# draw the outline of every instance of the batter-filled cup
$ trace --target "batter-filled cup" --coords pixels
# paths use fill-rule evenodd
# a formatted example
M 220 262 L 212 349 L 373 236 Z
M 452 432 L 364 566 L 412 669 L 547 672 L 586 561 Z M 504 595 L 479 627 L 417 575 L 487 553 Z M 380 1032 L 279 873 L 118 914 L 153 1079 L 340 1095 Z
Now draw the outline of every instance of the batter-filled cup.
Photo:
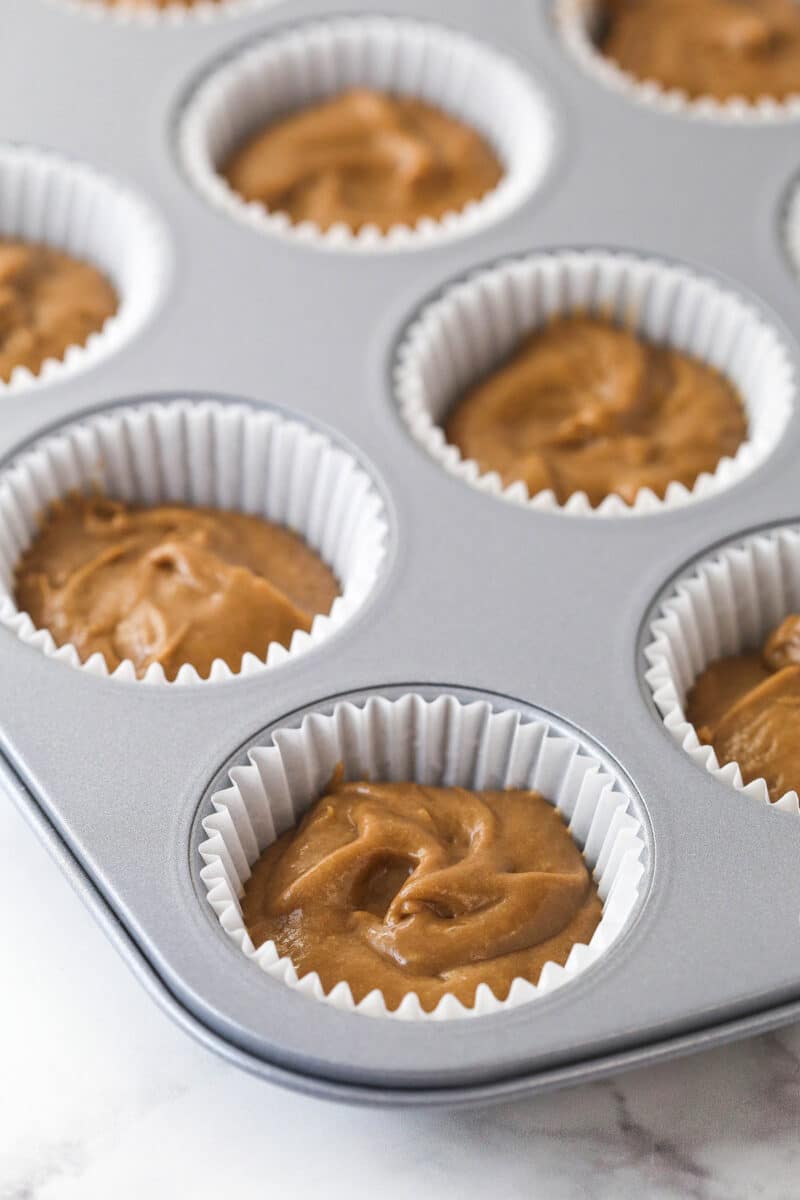
M 209 899 L 223 929 L 245 955 L 272 978 L 322 1002 L 370 1016 L 416 1020 L 482 1016 L 534 1000 L 573 980 L 605 954 L 628 926 L 645 889 L 645 833 L 628 786 L 593 749 L 590 741 L 543 717 L 534 717 L 512 710 L 496 711 L 487 700 L 465 701 L 445 692 L 431 701 L 413 693 L 395 699 L 373 696 L 365 702 L 341 701 L 326 711 L 307 715 L 298 727 L 277 729 L 266 743 L 249 750 L 248 764 L 231 769 L 229 786 L 213 796 L 214 813 L 202 822 L 208 836 L 199 849 L 205 864 L 200 873 Z M 241 900 L 253 867 L 264 851 L 324 794 L 338 767 L 348 780 L 411 781 L 430 787 L 460 787 L 475 791 L 510 788 L 537 791 L 559 811 L 596 883 L 603 913 L 588 944 L 574 944 L 564 964 L 546 962 L 536 983 L 517 976 L 501 1001 L 484 982 L 477 986 L 474 1005 L 468 1007 L 449 992 L 428 1012 L 411 990 L 396 1007 L 389 1007 L 380 989 L 374 989 L 357 1003 L 345 978 L 325 990 L 315 970 L 300 977 L 289 957 L 280 957 L 272 940 L 255 947 L 244 923 Z
M 386 17 L 346 17 L 307 24 L 253 44 L 211 71 L 190 97 L 179 123 L 179 154 L 190 180 L 209 200 L 231 216 L 260 231 L 298 239 L 310 245 L 342 249 L 404 249 L 428 246 L 437 240 L 470 233 L 506 216 L 538 186 L 549 164 L 555 140 L 551 109 L 533 82 L 503 55 L 462 35 L 425 23 Z M 425 102 L 452 116 L 483 137 L 503 168 L 499 183 L 483 196 L 435 219 L 423 216 L 412 225 L 398 224 L 384 231 L 369 223 L 356 231 L 340 221 L 324 229 L 309 219 L 294 224 L 286 212 L 270 211 L 261 202 L 243 200 L 221 171 L 249 138 L 275 121 L 355 89 L 366 89 Z
M 766 124 L 797 119 L 800 115 L 800 93 L 779 99 L 766 95 L 754 100 L 743 97 L 718 98 L 712 95 L 694 96 L 679 88 L 668 88 L 656 80 L 640 78 L 624 69 L 602 51 L 598 43 L 603 29 L 604 13 L 603 0 L 556 0 L 555 11 L 556 23 L 565 46 L 586 73 L 625 98 L 665 112 L 687 116 L 691 118 L 722 121 L 731 123 Z
M 800 178 L 796 178 L 792 183 L 789 190 L 783 215 L 782 228 L 785 247 L 790 263 L 800 278 Z
M 142 199 L 113 180 L 88 167 L 39 150 L 15 146 L 0 146 L 0 238 L 50 246 L 98 270 L 116 292 L 117 308 L 98 331 L 90 334 L 83 344 L 70 345 L 60 358 L 47 358 L 35 374 L 22 364 L 14 369 L 8 382 L 0 381 L 0 398 L 39 386 L 59 382 L 98 363 L 136 336 L 152 315 L 165 291 L 170 265 L 167 237 L 160 221 Z
M 796 789 L 770 795 L 766 779 L 757 776 L 745 784 L 739 763 L 731 758 L 721 762 L 712 744 L 704 742 L 687 715 L 693 688 L 712 664 L 760 652 L 790 614 L 800 613 L 800 529 L 785 527 L 757 533 L 731 542 L 698 561 L 670 586 L 651 620 L 644 646 L 644 655 L 649 666 L 645 676 L 656 706 L 669 733 L 694 762 L 736 790 L 786 811 L 800 812 Z
M 682 266 L 623 253 L 581 250 L 537 254 L 506 261 L 451 285 L 412 322 L 401 342 L 395 366 L 395 392 L 399 409 L 412 435 L 446 471 L 487 493 L 542 511 L 582 515 L 620 516 L 658 513 L 708 497 L 732 485 L 762 463 L 776 446 L 792 412 L 795 384 L 790 358 L 780 338 L 760 314 L 733 291 Z M 677 481 L 669 483 L 662 496 L 642 486 L 631 504 L 613 492 L 593 507 L 585 491 L 576 490 L 561 504 L 551 488 L 531 494 L 525 481 L 504 482 L 497 470 L 484 470 L 447 439 L 443 426 L 459 401 L 473 387 L 503 367 L 529 333 L 547 328 L 556 318 L 580 315 L 609 321 L 650 343 L 678 350 L 711 367 L 736 390 L 743 406 L 748 431 L 733 455 L 721 457 L 714 471 L 701 473 L 691 487 Z
M 162 3 L 157 3 L 152 0 L 49 0 L 60 7 L 65 6 L 78 16 L 84 16 L 94 20 L 110 19 L 121 23 L 146 28 L 166 25 L 179 26 L 190 22 L 209 23 L 223 18 L 244 16 L 275 5 L 281 0 L 182 0 L 166 0 Z
M 0 621 L 24 642 L 69 665 L 122 680 L 137 681 L 135 663 L 125 658 L 111 671 L 102 653 L 95 653 L 82 662 L 74 643 L 57 644 L 48 629 L 36 628 L 29 614 L 19 610 L 15 601 L 15 570 L 36 536 L 51 502 L 74 493 L 100 493 L 131 504 L 148 506 L 176 504 L 252 514 L 297 533 L 335 575 L 340 591 L 328 612 L 315 614 L 308 630 L 296 628 L 287 646 L 273 640 L 264 658 L 246 652 L 237 670 L 218 657 L 204 679 L 191 663 L 184 663 L 169 680 L 160 662 L 152 662 L 140 679 L 150 684 L 195 684 L 244 677 L 277 666 L 318 646 L 357 613 L 375 583 L 385 551 L 387 525 L 382 500 L 367 473 L 348 452 L 334 444 L 326 435 L 276 412 L 216 401 L 176 400 L 118 407 L 86 418 L 49 435 L 23 453 L 0 475 Z

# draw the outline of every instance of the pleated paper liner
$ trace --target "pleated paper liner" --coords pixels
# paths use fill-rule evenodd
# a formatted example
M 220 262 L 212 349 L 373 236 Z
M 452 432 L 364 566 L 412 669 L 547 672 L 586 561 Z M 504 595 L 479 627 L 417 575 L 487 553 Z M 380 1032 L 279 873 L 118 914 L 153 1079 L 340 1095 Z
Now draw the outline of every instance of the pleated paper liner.
M 209 900 L 225 932 L 248 959 L 274 979 L 321 1002 L 369 1016 L 409 1020 L 439 1020 L 487 1015 L 528 1003 L 572 981 L 605 955 L 628 925 L 644 890 L 644 831 L 627 785 L 595 753 L 590 741 L 548 721 L 513 711 L 494 711 L 489 701 L 464 702 L 445 692 L 431 701 L 411 692 L 395 700 L 374 696 L 362 703 L 341 701 L 328 713 L 309 713 L 298 728 L 276 730 L 267 744 L 249 750 L 249 764 L 231 769 L 229 786 L 213 796 L 214 813 L 202 822 L 208 838 L 199 847 L 205 865 L 200 872 Z M 546 963 L 537 982 L 516 978 L 505 1001 L 497 998 L 485 983 L 478 986 L 474 1006 L 466 1007 L 453 995 L 445 995 L 432 1013 L 424 1010 L 412 992 L 392 1011 L 377 988 L 356 1004 L 346 979 L 326 993 L 315 971 L 299 978 L 290 958 L 280 957 L 273 941 L 255 948 L 243 922 L 240 901 L 253 864 L 278 836 L 293 826 L 322 793 L 340 761 L 348 779 L 411 780 L 429 786 L 458 786 L 474 790 L 512 787 L 538 790 L 559 809 L 595 878 L 604 907 L 601 920 L 589 944 L 574 945 L 565 964 Z
M 800 280 L 800 175 L 793 180 L 789 190 L 783 214 L 782 229 L 784 244 L 790 263 Z
M 29 615 L 17 609 L 13 596 L 15 566 L 36 534 L 41 516 L 50 502 L 75 490 L 100 490 L 120 500 L 147 505 L 174 503 L 230 509 L 260 516 L 298 532 L 334 572 L 342 589 L 328 614 L 315 616 L 310 632 L 296 630 L 288 648 L 273 642 L 264 660 L 248 652 L 234 673 L 222 659 L 216 659 L 206 681 L 188 662 L 178 670 L 175 685 L 222 681 L 271 669 L 320 645 L 360 610 L 375 582 L 384 556 L 387 526 L 382 500 L 367 473 L 351 455 L 320 432 L 276 412 L 216 401 L 173 400 L 118 407 L 63 427 L 20 455 L 0 476 L 0 622 L 48 656 L 99 675 L 109 675 L 109 667 L 99 652 L 82 663 L 73 644 L 57 647 L 49 631 L 35 627 Z M 152 684 L 169 684 L 160 663 L 151 664 L 141 681 Z M 114 679 L 137 681 L 134 664 L 126 659 L 111 673 Z
M 108 20 L 142 29 L 155 29 L 190 25 L 194 22 L 208 24 L 216 21 L 245 16 L 276 5 L 282 0 L 200 0 L 193 4 L 183 4 L 176 0 L 163 6 L 151 3 L 133 3 L 128 0 L 115 4 L 106 3 L 102 0 L 48 0 L 51 4 L 69 9 L 75 15 L 97 21 Z
M 737 762 L 720 763 L 712 746 L 703 745 L 685 713 L 686 698 L 693 684 L 709 664 L 719 658 L 757 649 L 787 614 L 800 611 L 800 529 L 784 527 L 750 535 L 717 549 L 696 563 L 672 585 L 650 625 L 644 651 L 649 668 L 645 676 L 657 708 L 670 735 L 698 765 L 733 788 L 763 803 L 771 802 L 763 777 L 745 785 Z M 774 805 L 783 810 L 800 813 L 797 792 L 791 791 L 777 798 Z
M 603 53 L 597 43 L 603 17 L 603 0 L 555 0 L 555 17 L 564 45 L 579 65 L 588 75 L 626 99 L 664 113 L 675 114 L 698 120 L 715 121 L 731 124 L 768 125 L 800 119 L 800 93 L 780 100 L 766 95 L 755 101 L 742 97 L 721 100 L 713 96 L 692 97 L 680 89 L 668 89 L 655 80 L 643 80 L 624 69 Z
M 399 250 L 426 247 L 445 239 L 477 232 L 511 212 L 538 186 L 548 167 L 556 138 L 550 106 L 534 83 L 517 66 L 496 51 L 467 37 L 431 24 L 390 17 L 354 16 L 315 21 L 258 41 L 212 70 L 190 97 L 179 125 L 179 147 L 182 164 L 194 186 L 221 210 L 257 231 L 298 240 L 308 245 L 341 250 Z M 437 219 L 423 218 L 413 227 L 399 224 L 385 233 L 372 225 L 355 232 L 342 223 L 324 231 L 311 221 L 293 223 L 287 214 L 241 198 L 218 171 L 221 165 L 249 136 L 272 121 L 349 89 L 361 86 L 422 99 L 465 122 L 485 137 L 503 164 L 504 177 L 488 195 Z
M 588 250 L 536 254 L 503 262 L 451 285 L 412 322 L 399 348 L 395 369 L 395 392 L 399 409 L 412 435 L 445 470 L 484 492 L 539 511 L 613 517 L 659 513 L 701 500 L 732 486 L 762 463 L 779 441 L 793 409 L 795 382 L 791 360 L 779 336 L 755 308 L 730 290 L 685 267 L 631 254 Z M 526 335 L 557 315 L 587 313 L 610 318 L 648 340 L 670 346 L 701 359 L 724 374 L 741 394 L 749 427 L 748 435 L 733 457 L 723 457 L 714 472 L 701 474 L 690 489 L 676 481 L 669 485 L 662 499 L 649 489 L 640 489 L 632 505 L 612 493 L 593 509 L 585 492 L 576 492 L 562 505 L 550 489 L 531 496 L 523 481 L 506 486 L 497 472 L 482 472 L 474 460 L 463 458 L 458 448 L 447 441 L 442 426 L 449 408 L 469 387 L 501 365 Z
M 160 220 L 143 199 L 123 185 L 88 166 L 27 146 L 0 145 L 0 236 L 44 243 L 92 265 L 107 277 L 117 292 L 119 307 L 98 332 L 91 334 L 85 344 L 69 346 L 62 359 L 49 358 L 35 375 L 25 366 L 16 367 L 8 383 L 0 381 L 0 398 L 65 380 L 105 359 L 137 335 L 155 311 L 166 289 L 171 264 L 167 235 Z

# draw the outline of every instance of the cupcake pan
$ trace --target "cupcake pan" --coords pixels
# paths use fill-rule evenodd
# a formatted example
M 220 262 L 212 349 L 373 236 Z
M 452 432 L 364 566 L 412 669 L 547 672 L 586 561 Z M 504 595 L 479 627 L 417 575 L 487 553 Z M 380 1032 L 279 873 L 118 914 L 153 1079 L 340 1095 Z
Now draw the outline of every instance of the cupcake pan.
M 178 127 L 188 99 L 216 65 L 271 33 L 343 11 L 319 0 L 303 0 L 231 14 L 228 20 L 151 23 L 89 20 L 50 0 L 5 0 L 0 99 L 8 139 L 78 161 L 143 197 L 167 229 L 171 266 L 152 319 L 84 369 L 2 397 L 2 476 L 45 437 L 108 409 L 157 400 L 251 406 L 318 432 L 360 465 L 380 499 L 386 526 L 385 553 L 363 603 L 329 639 L 270 670 L 208 686 L 146 687 L 72 668 L 2 627 L 1 778 L 151 993 L 195 1036 L 253 1073 L 318 1095 L 373 1104 L 460 1105 L 525 1094 L 763 1030 L 800 1016 L 800 819 L 697 764 L 665 727 L 647 680 L 649 629 L 668 584 L 720 545 L 799 517 L 797 394 L 780 434 L 753 468 L 711 495 L 630 518 L 600 520 L 501 502 L 447 471 L 412 436 L 399 410 L 393 375 L 402 337 L 430 302 L 479 268 L 544 252 L 621 251 L 683 267 L 741 298 L 775 334 L 797 373 L 798 281 L 785 247 L 785 198 L 800 165 L 792 122 L 719 123 L 656 110 L 598 82 L 564 48 L 550 3 L 383 0 L 381 15 L 439 22 L 510 58 L 546 98 L 554 116 L 551 167 L 515 207 L 466 234 L 402 252 L 324 253 L 294 237 L 270 237 L 212 204 L 190 181 L 178 157 Z M 343 705 L 398 700 L 412 692 L 431 704 L 445 695 L 551 729 L 588 746 L 627 797 L 643 841 L 637 899 L 617 937 L 587 969 L 548 993 L 473 1019 L 386 1021 L 321 1002 L 258 969 L 222 929 L 201 877 L 203 821 L 249 751 Z M 352 0 L 347 16 L 375 11 Z

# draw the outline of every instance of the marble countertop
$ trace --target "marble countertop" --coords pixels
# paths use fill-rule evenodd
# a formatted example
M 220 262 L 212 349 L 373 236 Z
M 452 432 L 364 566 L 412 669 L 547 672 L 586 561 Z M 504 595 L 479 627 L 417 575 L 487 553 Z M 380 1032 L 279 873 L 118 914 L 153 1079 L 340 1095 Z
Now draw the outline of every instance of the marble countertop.
M 191 1196 L 194 1200 L 316 1195 L 331 1200 L 367 1197 L 454 1200 L 470 1196 L 557 1200 L 691 1197 L 695 1200 L 795 1200 L 800 1194 L 800 1028 L 539 1099 L 482 1111 L 426 1114 L 353 1109 L 296 1096 L 244 1075 L 189 1039 L 147 997 L 10 802 L 0 796 L 0 850 L 8 905 L 0 930 L 0 1200 L 140 1200 L 144 1196 Z

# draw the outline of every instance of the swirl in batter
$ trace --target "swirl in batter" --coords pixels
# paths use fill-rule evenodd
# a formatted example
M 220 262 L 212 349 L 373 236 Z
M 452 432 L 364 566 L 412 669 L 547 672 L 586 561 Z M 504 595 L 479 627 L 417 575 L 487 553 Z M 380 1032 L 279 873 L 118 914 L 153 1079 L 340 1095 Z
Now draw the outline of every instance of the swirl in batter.
M 243 899 L 244 920 L 255 945 L 272 939 L 281 954 L 290 956 L 300 976 L 316 970 L 326 990 L 345 979 L 357 1002 L 378 987 L 390 1008 L 396 1008 L 407 993 L 416 992 L 427 1011 L 449 992 L 471 1006 L 478 984 L 487 983 L 498 998 L 505 998 L 515 976 L 535 982 L 546 961 L 563 964 L 575 943 L 589 943 L 603 909 L 586 863 L 557 810 L 536 792 L 518 790 L 473 792 L 458 788 L 425 787 L 414 783 L 344 782 L 340 768 L 325 793 L 299 824 L 272 844 L 255 865 Z
M 296 629 L 308 631 L 316 614 L 328 612 L 339 590 L 331 571 L 295 533 L 253 515 L 175 505 L 142 509 L 100 496 L 72 495 L 51 505 L 38 534 L 16 568 L 15 597 L 18 608 L 29 613 L 37 628 L 48 628 L 57 644 L 74 643 L 83 662 L 99 651 L 112 671 L 125 659 L 132 660 L 140 677 L 152 663 L 160 663 L 171 680 L 185 663 L 192 664 L 201 676 L 207 676 L 215 659 L 223 659 L 233 672 L 240 670 L 243 654 L 250 652 L 263 659 L 272 641 L 288 646 Z
M 641 488 L 649 488 L 661 498 L 673 480 L 692 487 L 701 473 L 714 471 L 722 457 L 734 454 L 747 435 L 747 422 L 740 397 L 723 375 L 710 366 L 679 351 L 645 341 L 606 320 L 584 316 L 561 317 L 528 335 L 510 359 L 456 402 L 445 422 L 446 437 L 485 472 L 497 471 L 506 485 L 523 480 L 531 495 L 550 488 L 562 504 L 575 492 L 584 491 L 595 506 L 613 492 L 631 504 Z
M 800 92 L 800 4 L 795 0 L 603 0 L 601 8 L 604 18 L 599 44 L 602 51 L 623 69 L 642 80 L 655 80 L 667 89 L 679 89 L 691 97 L 712 96 L 723 101 L 738 97 L 751 101 L 764 97 L 783 99 Z
M 248 201 L 260 201 L 268 210 L 286 212 L 294 223 L 309 220 L 324 230 L 339 222 L 356 231 L 370 224 L 385 232 L 398 223 L 413 227 L 423 216 L 435 219 L 449 212 L 458 212 L 496 187 L 504 171 L 492 148 L 478 133 L 446 113 L 417 99 L 393 96 L 369 89 L 353 89 L 272 123 L 247 141 L 221 169 L 233 189 Z
M 41 244 L 0 238 L 0 380 L 8 383 L 15 368 L 23 366 L 36 375 L 47 359 L 61 360 L 70 346 L 84 346 L 90 335 L 101 330 L 107 319 L 117 311 L 117 297 L 110 283 L 93 267 L 62 252 Z
M 719 763 L 738 762 L 745 785 L 763 776 L 773 802 L 792 789 L 800 792 L 800 745 L 797 737 L 800 726 L 800 614 L 790 614 L 771 634 L 761 650 L 728 657 L 713 662 L 698 678 L 688 696 L 686 717 L 695 727 L 702 743 L 713 745 Z

